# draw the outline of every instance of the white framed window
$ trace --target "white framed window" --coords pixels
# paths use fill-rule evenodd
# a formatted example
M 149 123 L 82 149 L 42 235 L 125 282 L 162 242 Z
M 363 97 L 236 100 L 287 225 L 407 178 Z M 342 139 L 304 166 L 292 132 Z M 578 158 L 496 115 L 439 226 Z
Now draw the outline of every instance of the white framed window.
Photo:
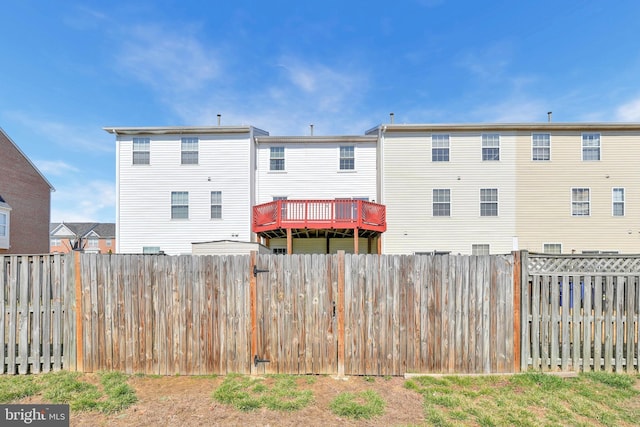
M 532 161 L 550 161 L 550 134 L 532 134 Z
M 198 164 L 198 151 L 199 139 L 196 137 L 182 137 L 181 140 L 181 165 L 190 164 Z
M 105 245 L 108 247 L 112 246 L 112 239 L 105 239 Z
M 285 160 L 284 147 L 270 147 L 270 171 L 285 171 Z
M 482 134 L 482 161 L 496 161 L 500 160 L 500 134 Z
M 0 195 L 0 248 L 4 249 L 8 249 L 10 246 L 10 217 L 11 207 L 6 203 L 4 199 Z
M 571 188 L 571 201 L 572 205 L 571 210 L 572 216 L 590 216 L 590 188 Z
M 51 238 L 50 241 L 50 246 L 55 247 L 60 246 L 61 244 L 61 239 L 59 238 Z
M 222 219 L 222 191 L 211 191 L 211 219 Z
M 133 137 L 133 152 L 132 150 L 133 157 L 133 165 L 150 165 L 150 138 L 137 138 Z
M 160 247 L 158 246 L 143 246 L 143 254 L 160 254 L 161 252 Z
M 286 219 L 287 217 L 287 207 L 286 203 L 282 203 L 281 206 L 281 219 Z M 286 196 L 273 196 L 273 201 L 276 202 L 280 200 L 287 200 L 288 197 Z
M 544 243 L 543 246 L 543 253 L 556 254 L 561 254 L 562 252 L 562 244 L 560 243 Z
M 433 189 L 433 203 L 432 212 L 433 216 L 450 216 L 450 189 Z
M 582 161 L 599 161 L 601 158 L 601 153 L 600 149 L 601 145 L 601 139 L 599 133 L 586 133 L 582 135 Z
M 490 253 L 490 245 L 488 244 L 472 244 L 472 255 L 489 255 Z
M 339 146 L 339 170 L 355 170 L 355 146 Z
M 498 216 L 498 189 L 480 189 L 480 216 Z
M 0 212 L 0 237 L 6 237 L 8 234 L 8 216 L 5 212 Z
M 434 134 L 431 139 L 432 143 L 432 162 L 448 162 L 450 158 L 450 149 L 449 134 Z
M 97 238 L 89 238 L 87 241 L 87 248 L 94 249 L 98 248 L 99 246 L 99 242 Z
M 189 193 L 180 191 L 181 192 L 171 192 L 171 219 L 188 219 L 189 215 L 189 208 L 188 197 Z
M 612 188 L 612 216 L 625 216 L 625 188 Z

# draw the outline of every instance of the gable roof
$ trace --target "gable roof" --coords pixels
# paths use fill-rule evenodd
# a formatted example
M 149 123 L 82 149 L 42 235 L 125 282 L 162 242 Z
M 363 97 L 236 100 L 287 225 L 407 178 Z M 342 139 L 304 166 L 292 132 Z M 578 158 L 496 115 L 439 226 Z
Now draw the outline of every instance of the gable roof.
M 115 238 L 115 223 L 76 222 L 63 222 L 61 223 L 50 223 L 50 235 L 58 237 L 86 237 L 91 234 L 91 235 L 103 238 Z M 65 234 L 64 229 L 68 230 L 69 234 Z M 57 234 L 62 230 L 63 234 Z
M 11 144 L 15 147 L 15 148 L 24 158 L 31 166 L 40 176 L 43 180 L 49 187 L 51 191 L 55 191 L 55 189 L 51 183 L 47 179 L 34 164 L 19 147 L 8 135 L 0 126 L 0 136 L 2 136 Z

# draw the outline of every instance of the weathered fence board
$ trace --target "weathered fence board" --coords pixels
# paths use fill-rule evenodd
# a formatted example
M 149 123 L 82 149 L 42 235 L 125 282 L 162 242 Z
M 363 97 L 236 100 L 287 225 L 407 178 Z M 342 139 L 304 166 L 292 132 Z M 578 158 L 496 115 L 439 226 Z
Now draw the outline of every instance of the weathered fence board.
M 400 375 L 410 372 L 437 373 L 503 373 L 532 368 L 551 371 L 585 370 L 628 371 L 638 368 L 640 309 L 640 257 L 550 256 L 520 252 L 521 270 L 514 270 L 514 254 L 485 256 L 419 255 L 256 255 L 253 262 L 249 256 L 60 255 L 0 256 L 0 334 L 3 338 L 0 372 L 13 374 L 65 369 L 86 371 L 109 370 L 166 375 L 226 374 L 230 372 L 369 375 Z M 256 267 L 255 290 L 250 292 L 254 262 Z

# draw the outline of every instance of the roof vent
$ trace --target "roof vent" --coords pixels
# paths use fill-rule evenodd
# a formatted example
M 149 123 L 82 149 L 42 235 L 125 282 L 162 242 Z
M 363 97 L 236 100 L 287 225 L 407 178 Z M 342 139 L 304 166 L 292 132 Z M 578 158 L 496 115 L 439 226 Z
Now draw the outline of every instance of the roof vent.
M 390 114 L 390 124 L 393 124 L 394 122 L 394 114 L 392 111 Z
M 217 114 L 217 125 L 220 126 L 221 124 L 221 114 Z
M 547 111 L 548 118 L 548 122 L 551 122 L 552 120 L 552 113 L 550 110 L 548 113 Z

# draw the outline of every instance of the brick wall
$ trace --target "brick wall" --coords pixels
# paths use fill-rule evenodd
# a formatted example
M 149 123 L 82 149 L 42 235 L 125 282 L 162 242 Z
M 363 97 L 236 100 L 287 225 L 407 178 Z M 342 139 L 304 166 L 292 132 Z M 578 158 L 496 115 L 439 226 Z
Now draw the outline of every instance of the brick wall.
M 6 250 L 0 250 L 0 253 L 28 254 L 39 253 L 49 253 L 49 234 L 51 189 L 49 185 L 22 154 L 4 134 L 0 131 L 0 194 L 12 209 L 10 213 L 10 248 Z

